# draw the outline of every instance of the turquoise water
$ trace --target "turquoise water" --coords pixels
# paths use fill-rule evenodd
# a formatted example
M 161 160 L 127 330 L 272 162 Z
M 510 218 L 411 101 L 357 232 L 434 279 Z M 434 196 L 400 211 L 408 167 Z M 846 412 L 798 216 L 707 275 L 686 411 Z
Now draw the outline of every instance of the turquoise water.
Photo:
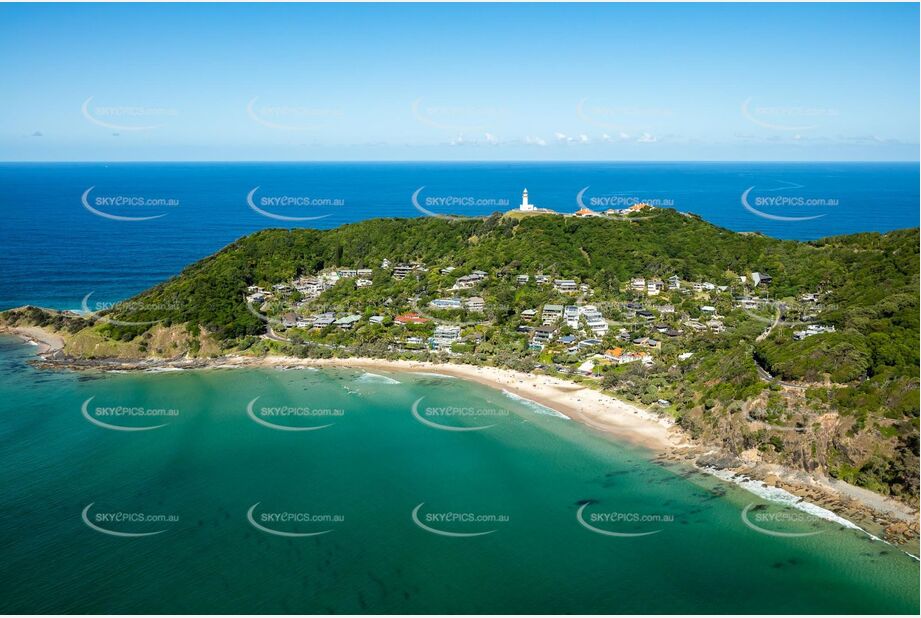
M 7 336 L 0 339 L 0 548 L 0 612 L 430 613 L 794 613 L 918 613 L 918 563 L 901 552 L 861 534 L 767 502 L 732 485 L 683 468 L 657 465 L 645 451 L 618 443 L 484 387 L 461 380 L 405 373 L 370 375 L 358 370 L 218 370 L 144 374 L 85 374 L 39 371 L 25 364 L 35 349 Z M 80 408 L 90 397 L 89 418 L 120 427 L 164 426 L 145 431 L 118 431 L 87 421 Z M 148 416 L 104 416 L 105 409 L 119 406 L 156 411 Z M 258 397 L 251 410 L 258 420 L 289 427 L 329 427 L 308 431 L 275 430 L 249 417 L 247 404 Z M 106 520 L 118 512 L 157 515 L 158 521 Z M 412 411 L 415 407 L 423 420 L 453 428 L 487 428 L 474 431 L 444 431 L 417 420 Z M 576 517 L 582 506 L 582 520 L 603 531 L 644 536 L 612 536 L 587 529 Z M 160 533 L 148 536 L 114 536 L 92 528 L 80 515 L 86 509 L 88 523 L 117 534 Z M 273 531 L 315 536 L 281 536 L 258 529 L 246 516 L 252 507 L 252 521 Z M 481 517 L 473 521 L 445 520 L 468 513 Z M 774 536 L 755 528 L 788 534 L 816 533 L 809 536 Z M 297 414 L 268 414 L 287 405 Z M 749 508 L 749 527 L 740 515 Z

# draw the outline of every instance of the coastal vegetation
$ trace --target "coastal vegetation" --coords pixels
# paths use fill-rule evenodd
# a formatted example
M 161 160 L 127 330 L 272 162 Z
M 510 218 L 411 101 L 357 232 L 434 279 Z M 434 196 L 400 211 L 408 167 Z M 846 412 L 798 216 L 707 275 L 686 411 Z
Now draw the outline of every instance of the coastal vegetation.
M 370 356 L 490 365 L 567 377 L 668 413 L 697 440 L 722 447 L 733 455 L 823 472 L 884 494 L 910 499 L 918 497 L 919 349 L 919 230 L 848 235 L 811 242 L 782 241 L 757 234 L 738 234 L 675 210 L 657 209 L 654 216 L 614 219 L 540 215 L 513 217 L 496 214 L 484 219 L 377 219 L 326 230 L 266 230 L 247 236 L 127 302 L 95 316 L 66 316 L 30 308 L 5 312 L 5 324 L 36 324 L 67 333 L 65 355 L 89 358 L 148 356 L 161 358 L 278 353 L 304 357 Z M 572 308 L 576 317 L 548 318 L 556 306 Z

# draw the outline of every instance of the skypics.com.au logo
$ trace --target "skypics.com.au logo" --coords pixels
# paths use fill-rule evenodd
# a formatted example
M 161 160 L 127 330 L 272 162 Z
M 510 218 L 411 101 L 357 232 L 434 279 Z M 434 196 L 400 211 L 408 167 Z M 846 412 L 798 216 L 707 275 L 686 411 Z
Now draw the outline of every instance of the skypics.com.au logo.
M 466 218 L 472 215 L 461 215 L 455 214 L 464 210 L 477 209 L 482 212 L 486 209 L 508 210 L 510 206 L 510 200 L 505 198 L 485 197 L 479 197 L 468 195 L 460 195 L 420 196 L 426 187 L 424 185 L 415 190 L 411 197 L 411 203 L 416 210 L 427 216 L 446 219 L 455 219 Z
M 815 129 L 830 118 L 835 118 L 840 114 L 837 110 L 825 107 L 807 106 L 791 106 L 787 105 L 777 106 L 758 105 L 754 101 L 754 97 L 750 97 L 741 103 L 740 109 L 742 116 L 752 123 L 761 127 L 783 132 L 800 132 Z
M 164 303 L 130 300 L 110 302 L 96 301 L 91 308 L 89 303 L 90 297 L 96 292 L 92 291 L 81 299 L 82 316 L 89 320 L 98 321 L 117 326 L 151 326 L 165 320 L 167 318 L 160 318 L 156 320 L 142 321 L 119 320 L 102 314 L 104 312 L 129 313 L 161 313 L 165 312 L 174 313 L 179 311 L 182 306 L 178 303 Z
M 783 181 L 779 183 L 774 183 L 768 188 L 753 185 L 744 190 L 740 198 L 743 208 L 750 213 L 765 219 L 782 222 L 803 222 L 821 218 L 840 205 L 839 199 L 822 196 L 814 196 L 806 195 L 800 190 L 806 188 L 802 185 Z
M 82 416 L 88 421 L 96 426 L 115 431 L 128 432 L 148 431 L 168 426 L 168 422 L 155 423 L 165 418 L 173 419 L 179 416 L 179 410 L 175 408 L 148 408 L 140 406 L 125 406 L 121 405 L 109 406 L 96 406 L 90 409 L 90 404 L 96 397 L 92 396 L 84 401 L 81 406 Z M 123 424 L 125 420 L 145 423 L 136 425 Z M 152 420 L 155 424 L 149 424 Z
M 586 529 L 596 534 L 610 537 L 623 538 L 632 538 L 645 537 L 657 534 L 662 531 L 664 524 L 674 523 L 675 519 L 673 515 L 667 514 L 653 514 L 622 510 L 616 510 L 604 511 L 597 508 L 594 501 L 584 501 L 577 510 L 576 517 L 579 524 Z
M 278 131 L 297 132 L 315 130 L 328 126 L 343 119 L 345 115 L 342 110 L 333 108 L 324 108 L 300 105 L 276 104 L 259 104 L 259 97 L 254 97 L 246 104 L 246 113 L 252 121 L 266 128 Z
M 336 526 L 344 523 L 345 518 L 342 514 L 314 513 L 299 511 L 261 511 L 257 513 L 257 509 L 262 502 L 257 502 L 250 507 L 246 514 L 247 521 L 256 529 L 267 534 L 289 538 L 301 538 L 322 536 L 333 532 Z
M 509 412 L 503 409 L 466 406 L 436 406 L 420 407 L 424 397 L 420 397 L 412 404 L 411 411 L 413 418 L 425 426 L 435 429 L 452 432 L 468 432 L 485 430 L 495 426 L 495 423 L 485 424 L 477 424 L 469 426 L 455 424 L 459 421 L 482 421 L 509 416 Z
M 648 135 L 650 125 L 658 123 L 663 119 L 671 117 L 673 113 L 672 109 L 665 108 L 618 104 L 612 105 L 601 102 L 593 101 L 587 97 L 580 100 L 576 106 L 576 114 L 583 121 L 609 130 L 621 132 L 629 131 L 629 135 L 625 133 L 617 135 L 625 139 L 629 139 L 638 131 L 642 134 Z
M 764 535 L 782 538 L 797 538 L 808 537 L 820 534 L 826 531 L 822 524 L 822 519 L 816 515 L 803 511 L 790 508 L 784 508 L 780 510 L 761 504 L 749 503 L 741 513 L 741 520 L 749 528 Z
M 655 197 L 641 198 L 639 196 L 618 194 L 586 197 L 586 193 L 591 186 L 585 186 L 577 194 L 575 199 L 579 210 L 588 210 L 604 214 L 609 217 L 620 218 L 628 217 L 632 220 L 648 219 L 657 216 L 654 209 L 661 208 L 675 208 L 675 203 L 673 199 Z
M 333 209 L 342 209 L 345 205 L 345 199 L 336 197 L 313 197 L 305 195 L 264 195 L 257 198 L 256 193 L 260 190 L 260 186 L 256 186 L 246 195 L 246 202 L 250 209 L 264 217 L 287 222 L 299 222 L 319 220 L 330 216 Z M 308 212 L 312 214 L 294 216 L 293 212 Z M 279 214 L 286 211 L 290 214 Z
M 148 221 L 165 217 L 168 213 L 163 210 L 178 207 L 180 203 L 177 198 L 134 194 L 97 195 L 91 198 L 90 194 L 96 188 L 95 184 L 84 191 L 80 200 L 83 207 L 89 212 L 99 217 L 115 221 L 130 222 Z M 130 212 L 134 214 L 124 214 Z
M 167 531 L 169 527 L 179 521 L 179 516 L 174 514 L 151 514 L 134 511 L 100 511 L 91 515 L 90 512 L 95 502 L 89 504 L 82 510 L 81 519 L 85 525 L 96 532 L 110 536 L 124 538 L 137 538 L 155 536 Z
M 413 118 L 419 123 L 428 127 L 456 132 L 465 132 L 476 133 L 486 131 L 489 127 L 502 121 L 510 115 L 509 109 L 488 105 L 464 105 L 452 103 L 440 105 L 428 103 L 422 98 L 418 98 L 412 102 L 410 107 Z
M 417 505 L 411 512 L 411 519 L 416 526 L 425 531 L 435 535 L 453 538 L 471 538 L 484 536 L 492 534 L 500 530 L 495 525 L 508 523 L 510 519 L 509 515 L 477 513 L 469 511 L 421 512 L 425 504 L 424 502 Z M 489 529 L 483 530 L 484 526 Z
M 316 419 L 339 419 L 345 415 L 345 410 L 338 408 L 315 408 L 307 406 L 255 406 L 260 397 L 256 397 L 247 404 L 246 411 L 249 418 L 261 426 L 280 431 L 293 432 L 300 432 L 321 430 L 332 426 L 336 423 L 331 422 L 318 425 L 305 423 L 310 422 L 316 423 Z
M 95 97 L 91 96 L 85 100 L 81 106 L 81 113 L 86 120 L 95 125 L 109 130 L 123 132 L 147 131 L 160 128 L 168 124 L 168 120 L 177 116 L 179 112 L 172 108 L 140 106 L 100 106 L 92 104 Z

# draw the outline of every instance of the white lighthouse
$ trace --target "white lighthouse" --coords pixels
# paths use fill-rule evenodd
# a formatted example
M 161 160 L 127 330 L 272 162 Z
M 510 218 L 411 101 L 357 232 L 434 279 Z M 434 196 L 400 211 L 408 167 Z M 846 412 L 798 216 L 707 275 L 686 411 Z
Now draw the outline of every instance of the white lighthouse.
M 534 205 L 529 203 L 528 198 L 528 191 L 525 187 L 522 194 L 522 200 L 519 209 L 522 211 L 533 211 L 538 208 Z

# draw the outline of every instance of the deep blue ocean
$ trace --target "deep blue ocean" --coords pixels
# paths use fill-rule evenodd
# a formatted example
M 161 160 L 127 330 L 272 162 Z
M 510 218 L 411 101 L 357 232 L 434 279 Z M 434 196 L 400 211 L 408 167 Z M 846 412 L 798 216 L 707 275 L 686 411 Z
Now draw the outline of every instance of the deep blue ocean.
M 92 292 L 91 308 L 128 297 L 178 273 L 185 265 L 215 252 L 241 236 L 269 227 L 333 227 L 370 218 L 427 216 L 414 203 L 433 213 L 479 215 L 516 208 L 526 186 L 533 204 L 570 214 L 579 208 L 578 200 L 591 209 L 623 208 L 639 200 L 694 213 L 715 224 L 737 231 L 756 231 L 779 238 L 804 240 L 863 231 L 883 231 L 919 226 L 919 164 L 801 163 L 553 163 L 254 163 L 0 164 L 0 209 L 4 223 L 0 231 L 3 258 L 0 282 L 0 310 L 28 303 L 65 309 L 79 309 L 82 299 Z M 291 222 L 278 217 L 308 218 Z

